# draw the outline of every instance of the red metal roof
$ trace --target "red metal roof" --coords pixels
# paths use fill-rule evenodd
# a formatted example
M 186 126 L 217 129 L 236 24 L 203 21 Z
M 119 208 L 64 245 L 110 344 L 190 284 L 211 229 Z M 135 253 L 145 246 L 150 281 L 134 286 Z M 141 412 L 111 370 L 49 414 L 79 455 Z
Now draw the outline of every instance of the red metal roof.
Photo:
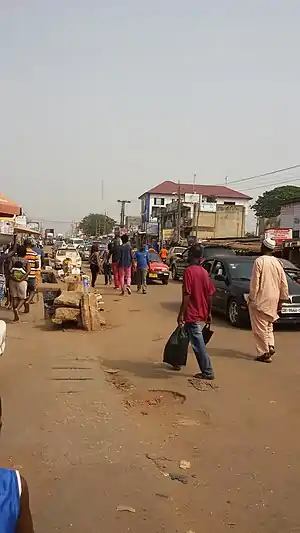
M 20 215 L 21 209 L 21 207 L 15 203 L 11 201 L 0 192 L 0 215 Z
M 225 186 L 210 185 L 184 184 L 180 184 L 182 194 L 193 194 L 191 193 L 201 194 L 204 196 L 214 196 L 222 198 L 243 199 L 252 199 L 251 197 L 245 194 Z M 145 192 L 142 196 L 147 193 L 152 194 L 160 194 L 164 195 L 177 194 L 178 190 L 178 184 L 174 182 L 170 181 L 164 181 L 164 182 Z

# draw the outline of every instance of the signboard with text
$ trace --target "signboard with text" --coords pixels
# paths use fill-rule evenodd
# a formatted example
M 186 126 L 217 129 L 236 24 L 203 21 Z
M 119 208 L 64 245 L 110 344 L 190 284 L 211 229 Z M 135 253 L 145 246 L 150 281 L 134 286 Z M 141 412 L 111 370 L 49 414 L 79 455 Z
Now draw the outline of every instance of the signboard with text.
M 288 240 L 292 240 L 293 236 L 293 230 L 290 228 L 269 228 L 265 230 L 265 236 L 269 237 L 275 240 L 277 244 Z

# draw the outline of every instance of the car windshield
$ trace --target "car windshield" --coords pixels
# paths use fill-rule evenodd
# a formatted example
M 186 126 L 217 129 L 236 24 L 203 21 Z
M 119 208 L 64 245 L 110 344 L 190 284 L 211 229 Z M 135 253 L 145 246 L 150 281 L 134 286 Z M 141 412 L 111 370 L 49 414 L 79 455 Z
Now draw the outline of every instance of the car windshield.
M 176 247 L 178 248 L 174 248 L 174 253 L 176 254 L 180 254 L 184 252 L 185 248 L 183 247 Z
M 151 252 L 148 252 L 149 261 L 152 262 L 161 262 L 161 259 L 158 254 L 154 251 L 149 251 Z
M 235 251 L 229 248 L 220 246 L 204 246 L 203 249 L 203 257 L 214 257 L 220 255 L 226 255 L 226 256 L 230 255 L 235 256 Z
M 297 267 L 291 268 L 286 268 L 284 264 L 284 268 L 286 275 L 287 275 L 294 281 L 298 283 L 300 283 L 300 269 L 295 268 Z
M 241 280 L 250 281 L 251 279 L 254 260 L 252 261 L 233 261 L 229 263 L 230 274 L 231 274 L 232 279 L 237 279 Z

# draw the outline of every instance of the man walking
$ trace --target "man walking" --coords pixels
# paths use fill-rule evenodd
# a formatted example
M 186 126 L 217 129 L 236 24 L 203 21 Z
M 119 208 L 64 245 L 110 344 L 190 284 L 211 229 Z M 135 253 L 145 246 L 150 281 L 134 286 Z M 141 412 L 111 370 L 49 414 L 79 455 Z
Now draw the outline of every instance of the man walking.
M 197 246 L 192 246 L 190 250 L 189 257 L 190 266 L 187 267 L 184 273 L 182 292 L 182 302 L 177 321 L 179 325 L 183 325 L 187 332 L 201 372 L 194 376 L 200 379 L 214 380 L 214 374 L 212 364 L 205 345 L 202 333 L 202 323 L 211 323 L 211 316 L 212 296 L 216 290 L 207 272 L 199 263 L 201 256 L 201 248 Z
M 25 310 L 25 313 L 29 313 L 29 306 L 32 302 L 36 292 L 37 281 L 40 277 L 40 262 L 38 254 L 32 248 L 32 244 L 30 240 L 24 240 L 24 246 L 26 247 L 26 251 L 25 260 L 29 262 L 30 268 L 30 273 L 27 279 L 27 299 L 24 306 Z
M 14 321 L 17 322 L 19 321 L 19 312 L 23 305 L 25 304 L 27 295 L 27 282 L 31 269 L 29 261 L 26 260 L 26 246 L 17 246 L 17 256 L 13 257 L 10 266 L 10 280 L 9 284 L 10 290 L 10 294 L 12 299 L 12 303 L 14 315 Z
M 137 292 L 141 292 L 141 288 L 144 295 L 147 291 L 147 276 L 149 264 L 149 260 L 148 253 L 145 249 L 145 245 L 141 245 L 140 249 L 134 253 L 134 258 L 137 264 L 137 270 L 136 274 L 137 282 Z
M 111 264 L 114 281 L 114 289 L 119 289 L 120 284 L 119 275 L 119 271 L 120 249 L 120 245 L 119 238 L 115 238 L 111 244 L 110 242 L 109 248 L 109 252 L 108 261 L 112 260 L 111 261 Z
M 287 279 L 282 265 L 279 259 L 271 255 L 277 245 L 273 239 L 266 237 L 263 242 L 261 248 L 261 256 L 256 259 L 253 268 L 248 301 L 252 332 L 254 336 L 258 355 L 256 358 L 257 361 L 268 363 L 272 363 L 272 357 L 275 353 L 275 347 L 273 329 L 273 324 L 278 318 L 278 311 L 281 306 L 281 302 L 289 299 Z
M 119 272 L 119 278 L 120 282 L 121 294 L 124 295 L 125 291 L 125 278 L 126 280 L 126 289 L 129 295 L 131 292 L 131 269 L 133 265 L 134 267 L 133 260 L 133 255 L 131 247 L 128 241 L 128 235 L 124 234 L 121 238 L 122 242 L 120 249 Z

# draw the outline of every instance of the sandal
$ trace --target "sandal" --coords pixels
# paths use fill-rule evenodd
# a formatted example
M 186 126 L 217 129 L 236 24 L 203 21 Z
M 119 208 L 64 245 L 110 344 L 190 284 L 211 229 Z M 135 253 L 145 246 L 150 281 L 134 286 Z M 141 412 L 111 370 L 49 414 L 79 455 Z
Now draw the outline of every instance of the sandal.
M 261 355 L 255 358 L 255 361 L 266 363 L 271 363 L 272 361 L 272 354 L 270 353 L 266 353 Z

